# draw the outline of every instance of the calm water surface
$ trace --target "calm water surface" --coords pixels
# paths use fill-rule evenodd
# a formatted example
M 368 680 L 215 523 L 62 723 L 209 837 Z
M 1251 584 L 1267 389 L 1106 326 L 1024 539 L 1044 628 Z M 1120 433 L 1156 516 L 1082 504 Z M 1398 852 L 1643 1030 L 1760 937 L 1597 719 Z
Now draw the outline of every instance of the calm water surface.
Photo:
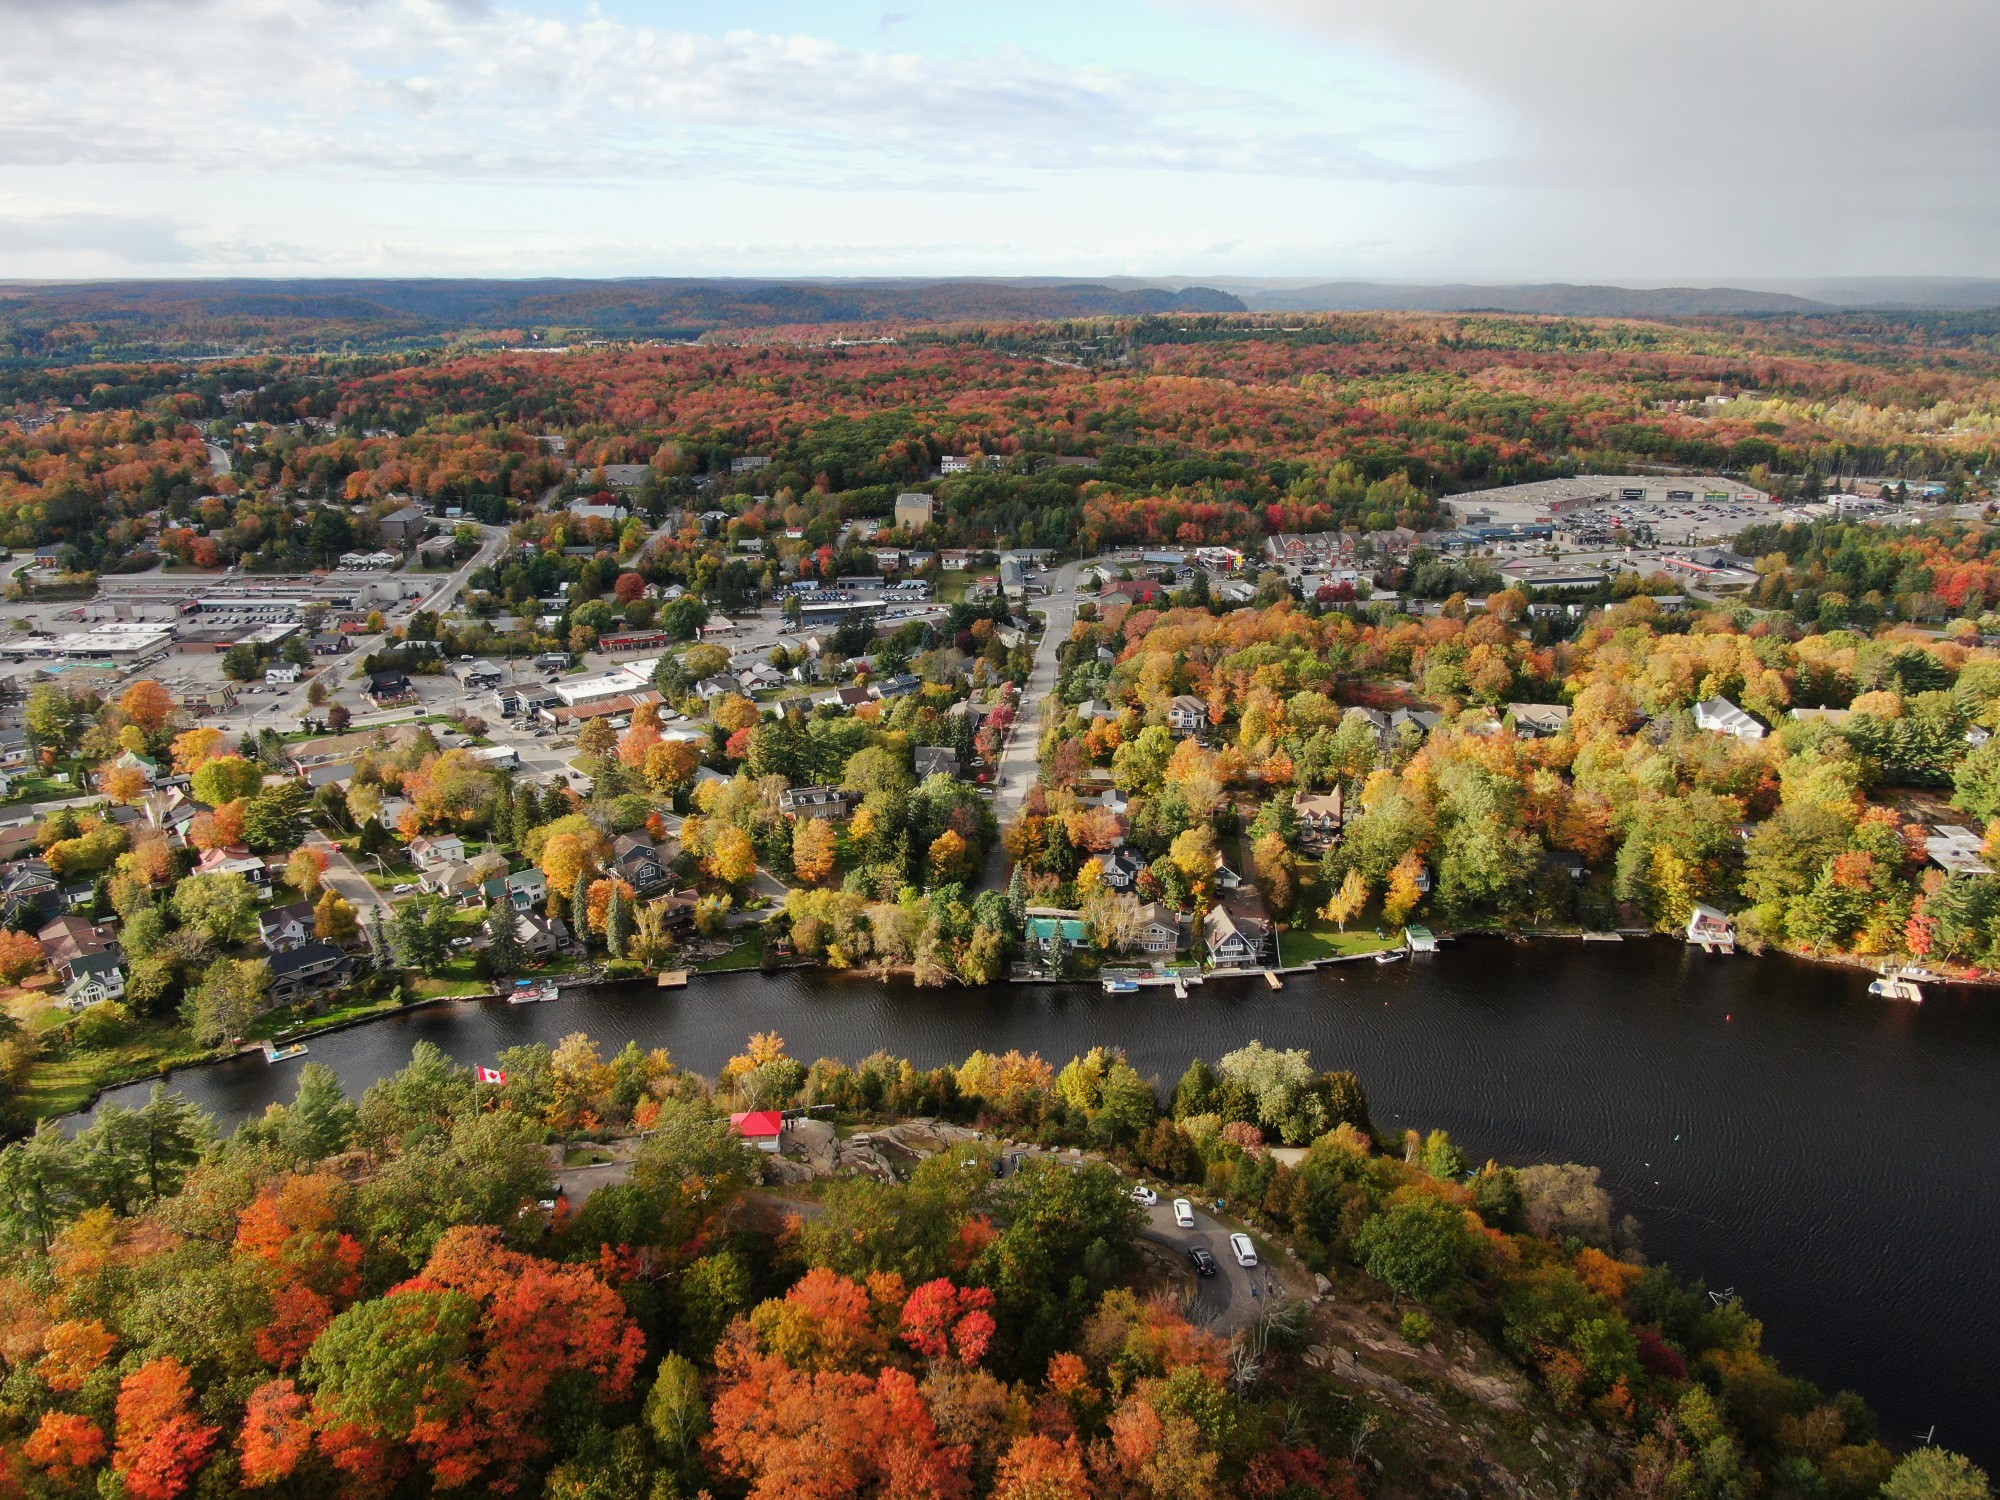
M 1192 1056 L 1215 1057 L 1249 1040 L 1310 1049 L 1320 1065 L 1357 1071 L 1382 1128 L 1445 1126 L 1473 1158 L 1598 1164 L 1621 1209 L 1642 1219 L 1649 1255 L 1741 1293 L 1766 1326 L 1766 1344 L 1799 1374 L 1868 1396 L 1899 1444 L 1937 1424 L 1939 1441 L 2000 1465 L 2000 1406 L 1993 1350 L 2000 1349 L 2000 1282 L 1988 1262 L 2000 1234 L 2000 995 L 1940 989 L 1921 1007 L 1870 998 L 1863 975 L 1780 959 L 1722 959 L 1663 942 L 1514 944 L 1473 941 L 1434 957 L 1388 968 L 1353 964 L 1270 991 L 1261 982 L 1209 984 L 1181 1002 L 1160 991 L 1115 997 L 1075 986 L 926 991 L 801 971 L 702 978 L 685 991 L 624 987 L 572 992 L 553 1005 L 458 1004 L 418 1010 L 311 1042 L 311 1056 L 335 1069 L 356 1096 L 427 1038 L 463 1063 L 491 1062 L 503 1047 L 588 1031 L 609 1055 L 631 1038 L 711 1075 L 754 1029 L 780 1031 L 794 1056 L 859 1058 L 879 1048 L 927 1065 L 957 1061 L 976 1048 L 1037 1050 L 1058 1063 L 1094 1044 L 1116 1045 L 1169 1088 Z M 257 1060 L 182 1072 L 174 1083 L 228 1126 L 292 1092 L 298 1070 Z

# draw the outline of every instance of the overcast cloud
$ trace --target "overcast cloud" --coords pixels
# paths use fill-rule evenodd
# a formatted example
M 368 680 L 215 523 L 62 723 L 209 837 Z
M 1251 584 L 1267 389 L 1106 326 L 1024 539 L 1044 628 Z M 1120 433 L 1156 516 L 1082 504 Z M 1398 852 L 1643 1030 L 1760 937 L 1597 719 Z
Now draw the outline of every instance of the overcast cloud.
M 2000 40 L 2000 6 L 1970 4 L 1687 0 L 1668 8 L 1562 0 L 1095 0 L 1089 9 L 1028 0 L 975 13 L 846 3 L 709 6 L 688 0 L 174 0 L 0 0 L 10 68 L 0 100 L 0 275 L 289 274 L 1135 273 L 1701 281 L 1801 274 L 2000 273 L 2000 105 L 1981 75 Z

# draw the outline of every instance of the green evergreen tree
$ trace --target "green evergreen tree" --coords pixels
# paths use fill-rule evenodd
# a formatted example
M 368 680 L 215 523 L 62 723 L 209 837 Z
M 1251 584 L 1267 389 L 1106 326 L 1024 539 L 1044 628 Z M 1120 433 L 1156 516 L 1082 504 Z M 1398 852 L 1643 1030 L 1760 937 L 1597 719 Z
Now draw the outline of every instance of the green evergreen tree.
M 343 1151 L 355 1134 L 359 1111 L 346 1095 L 333 1070 L 317 1062 L 305 1063 L 294 1099 L 286 1111 L 281 1140 L 287 1152 L 302 1162 L 315 1163 Z
M 605 940 L 608 953 L 614 959 L 622 960 L 628 956 L 633 924 L 631 905 L 625 896 L 622 887 L 614 882 L 607 912 Z
M 578 943 L 587 951 L 590 943 L 588 912 L 588 894 L 592 879 L 587 871 L 579 873 L 570 896 L 570 922 Z
M 489 907 L 484 926 L 487 937 L 486 964 L 488 972 L 496 978 L 517 974 L 525 965 L 528 956 L 516 930 L 517 914 L 509 901 L 504 900 Z

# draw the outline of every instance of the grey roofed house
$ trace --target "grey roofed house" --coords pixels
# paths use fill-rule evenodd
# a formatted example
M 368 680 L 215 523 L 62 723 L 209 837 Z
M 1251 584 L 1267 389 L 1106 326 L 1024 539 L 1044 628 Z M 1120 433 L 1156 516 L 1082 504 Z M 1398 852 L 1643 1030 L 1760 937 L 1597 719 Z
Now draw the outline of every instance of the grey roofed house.
M 665 882 L 666 874 L 660 852 L 650 839 L 635 833 L 625 833 L 613 842 L 613 865 L 620 877 L 629 882 L 637 892 L 643 893 Z
M 1247 903 L 1224 900 L 1211 907 L 1204 920 L 1203 929 L 1211 966 L 1220 968 L 1253 966 L 1263 961 L 1269 949 L 1271 930 L 1269 921 L 1253 913 Z
M 905 673 L 887 679 L 873 686 L 874 696 L 883 700 L 913 695 L 922 690 L 922 680 L 914 675 Z
M 954 746 L 917 746 L 913 752 L 916 776 L 921 781 L 934 774 L 942 774 L 957 779 L 960 769 L 959 753 Z
M 1101 875 L 1105 885 L 1116 890 L 1125 890 L 1131 887 L 1145 867 L 1144 862 L 1129 849 L 1119 846 L 1100 858 Z
M 604 479 L 606 485 L 615 490 L 638 489 L 645 484 L 651 473 L 650 464 L 607 464 L 603 465 Z
M 1187 946 L 1188 924 L 1179 914 L 1159 901 L 1142 905 L 1138 914 L 1139 920 L 1136 947 L 1149 953 L 1178 953 Z
M 1170 728 L 1183 732 L 1199 732 L 1210 724 L 1208 704 L 1199 697 L 1184 694 L 1175 697 L 1169 701 L 1166 717 Z
M 846 816 L 851 794 L 839 788 L 828 786 L 786 788 L 780 795 L 780 810 L 795 817 L 810 817 L 826 819 L 837 819 Z
M 276 952 L 301 946 L 315 937 L 315 909 L 311 902 L 300 902 L 269 908 L 258 912 L 260 935 L 267 949 Z
M 1517 734 L 1524 737 L 1547 738 L 1561 734 L 1568 724 L 1572 711 L 1567 705 L 1511 703 L 1506 706 L 1506 712 Z
M 352 972 L 352 960 L 341 949 L 325 942 L 316 940 L 294 948 L 272 953 L 266 960 L 271 974 L 270 999 L 276 1004 L 290 1003 L 314 991 L 331 988 L 345 982 Z
M 15 768 L 27 765 L 30 756 L 30 745 L 25 731 L 19 728 L 0 728 L 0 767 Z

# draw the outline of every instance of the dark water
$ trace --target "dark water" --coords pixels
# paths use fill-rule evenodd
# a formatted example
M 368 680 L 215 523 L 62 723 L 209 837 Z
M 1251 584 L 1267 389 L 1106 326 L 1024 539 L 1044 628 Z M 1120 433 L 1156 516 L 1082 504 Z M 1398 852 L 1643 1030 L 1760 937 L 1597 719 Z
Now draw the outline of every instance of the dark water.
M 688 990 L 603 989 L 536 1006 L 469 1004 L 433 1007 L 313 1041 L 312 1057 L 335 1068 L 355 1095 L 429 1038 L 462 1063 L 491 1062 L 502 1047 L 586 1030 L 610 1053 L 629 1040 L 670 1049 L 681 1064 L 712 1074 L 754 1029 L 780 1031 L 794 1056 L 857 1059 L 878 1048 L 930 1065 L 1017 1046 L 1060 1062 L 1094 1044 L 1116 1045 L 1169 1087 L 1192 1055 L 1214 1058 L 1249 1040 L 1310 1049 L 1321 1066 L 1353 1068 L 1365 1081 L 1382 1128 L 1445 1126 L 1474 1159 L 1598 1163 L 1622 1210 L 1640 1217 L 1651 1257 L 1740 1292 L 1766 1326 L 1766 1344 L 1799 1374 L 1868 1396 L 1899 1445 L 1937 1424 L 1939 1442 L 2000 1464 L 2000 1404 L 1993 1351 L 2000 1348 L 2000 1293 L 1988 1259 L 2000 1237 L 2000 995 L 1938 988 L 1922 1007 L 1867 996 L 1866 976 L 1778 959 L 1712 958 L 1668 942 L 1512 944 L 1472 941 L 1438 956 L 1388 968 L 1353 964 L 1270 991 L 1259 981 L 1209 984 L 1181 1002 L 1162 991 L 1115 997 L 1078 987 L 926 991 L 804 972 L 700 978 Z M 292 1092 L 298 1069 L 255 1060 L 190 1071 L 174 1082 L 227 1125 Z

